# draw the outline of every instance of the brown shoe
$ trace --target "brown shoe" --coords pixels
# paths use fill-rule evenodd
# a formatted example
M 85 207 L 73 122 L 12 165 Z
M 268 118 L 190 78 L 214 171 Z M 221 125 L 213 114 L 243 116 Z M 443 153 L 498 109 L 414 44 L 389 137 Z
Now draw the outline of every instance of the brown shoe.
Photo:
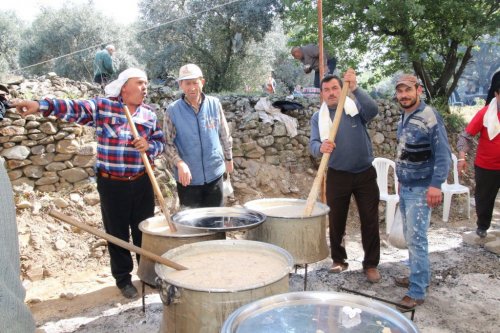
M 330 273 L 340 273 L 348 269 L 348 265 L 349 264 L 345 263 L 334 262 L 332 266 L 329 270 Z
M 409 310 L 415 308 L 415 307 L 424 303 L 424 299 L 414 299 L 408 296 L 404 296 L 402 300 L 399 302 L 398 309 L 402 311 Z
M 381 276 L 377 268 L 373 267 L 363 270 L 368 281 L 372 283 L 377 283 L 381 280 Z
M 407 277 L 393 277 L 395 285 L 399 287 L 408 288 L 409 288 L 409 278 Z

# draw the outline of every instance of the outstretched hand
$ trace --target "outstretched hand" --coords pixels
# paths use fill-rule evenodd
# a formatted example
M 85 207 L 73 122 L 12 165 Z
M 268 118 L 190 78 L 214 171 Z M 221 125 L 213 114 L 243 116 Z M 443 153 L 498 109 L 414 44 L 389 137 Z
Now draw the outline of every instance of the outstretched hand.
M 14 99 L 10 101 L 11 105 L 16 108 L 17 112 L 23 117 L 25 117 L 28 115 L 33 114 L 40 111 L 39 110 L 40 105 L 37 101 L 25 100 Z

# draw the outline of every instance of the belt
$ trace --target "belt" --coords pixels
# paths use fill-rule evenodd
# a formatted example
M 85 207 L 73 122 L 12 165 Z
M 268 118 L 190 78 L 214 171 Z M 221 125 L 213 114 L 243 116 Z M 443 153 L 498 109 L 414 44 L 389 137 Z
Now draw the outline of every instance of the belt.
M 99 176 L 103 178 L 106 178 L 111 180 L 124 181 L 132 181 L 136 180 L 141 177 L 145 174 L 145 171 L 140 172 L 132 176 L 118 176 L 112 175 L 103 171 L 99 170 L 98 173 Z

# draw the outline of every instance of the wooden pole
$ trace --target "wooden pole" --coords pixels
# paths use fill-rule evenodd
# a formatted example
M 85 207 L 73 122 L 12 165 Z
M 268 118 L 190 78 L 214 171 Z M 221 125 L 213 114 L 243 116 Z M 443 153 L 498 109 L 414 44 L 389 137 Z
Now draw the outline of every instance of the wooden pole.
M 154 193 L 155 193 L 160 205 L 160 209 L 161 209 L 165 217 L 171 232 L 176 232 L 177 230 L 174 224 L 172 223 L 169 212 L 162 194 L 153 172 L 153 171 L 146 153 L 141 151 L 141 157 L 143 161 L 146 171 L 149 177 L 153 187 Z M 127 106 L 123 103 L 123 108 L 133 134 L 134 138 L 140 138 L 139 134 L 132 119 L 131 115 Z
M 319 56 L 319 71 L 320 83 L 325 74 L 325 70 L 324 61 L 325 63 L 324 54 L 324 47 L 323 24 L 322 1 L 323 0 L 318 0 L 317 8 L 318 12 L 318 34 Z M 321 202 L 326 203 L 326 174 L 324 180 L 321 186 L 320 193 L 320 198 Z M 323 101 L 321 94 L 320 95 L 320 106 L 322 105 Z
M 154 261 L 160 263 L 177 270 L 186 270 L 186 267 L 176 263 L 172 261 L 162 257 L 136 246 L 104 232 L 100 230 L 87 225 L 78 221 L 55 210 L 50 210 L 49 215 L 74 226 L 106 240 L 112 243 L 135 253 L 137 253 Z
M 318 171 L 311 190 L 307 199 L 305 211 L 304 216 L 311 216 L 324 176 L 325 172 L 331 153 L 324 153 L 322 157 Z M 345 101 L 349 88 L 349 82 L 344 82 L 340 97 L 338 103 L 334 119 L 330 129 L 328 140 L 334 143 L 340 121 L 343 111 Z
M 323 33 L 323 27 L 322 20 L 323 22 L 322 5 L 322 0 L 318 0 L 318 5 L 317 3 L 318 11 L 318 28 L 319 60 L 319 73 L 320 81 L 324 76 L 325 72 L 325 68 L 324 63 L 325 62 L 324 55 Z M 320 96 L 320 103 L 322 102 L 322 98 Z

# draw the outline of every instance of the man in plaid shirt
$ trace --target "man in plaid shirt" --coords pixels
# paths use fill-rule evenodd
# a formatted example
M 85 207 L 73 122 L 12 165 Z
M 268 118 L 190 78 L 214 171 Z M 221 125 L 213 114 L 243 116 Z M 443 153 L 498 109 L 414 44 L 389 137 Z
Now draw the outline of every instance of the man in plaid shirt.
M 134 245 L 141 247 L 142 234 L 138 227 L 140 222 L 154 215 L 154 193 L 141 158 L 141 153 L 145 152 L 150 160 L 162 153 L 164 148 L 164 135 L 158 124 L 156 114 L 143 102 L 147 92 L 147 76 L 142 70 L 131 68 L 122 72 L 117 79 L 106 86 L 105 90 L 107 98 L 96 98 L 89 100 L 47 99 L 36 101 L 12 101 L 23 117 L 40 111 L 46 117 L 50 115 L 66 121 L 95 127 L 97 139 L 97 160 L 96 164 L 97 188 L 100 196 L 102 217 L 106 232 L 128 242 L 131 232 Z M 133 265 L 131 252 L 109 242 L 111 270 L 117 286 L 126 298 L 135 298 L 138 293 L 131 281 L 131 273 Z M 141 138 L 134 139 L 122 106 L 127 105 Z M 137 254 L 137 261 L 141 260 Z

